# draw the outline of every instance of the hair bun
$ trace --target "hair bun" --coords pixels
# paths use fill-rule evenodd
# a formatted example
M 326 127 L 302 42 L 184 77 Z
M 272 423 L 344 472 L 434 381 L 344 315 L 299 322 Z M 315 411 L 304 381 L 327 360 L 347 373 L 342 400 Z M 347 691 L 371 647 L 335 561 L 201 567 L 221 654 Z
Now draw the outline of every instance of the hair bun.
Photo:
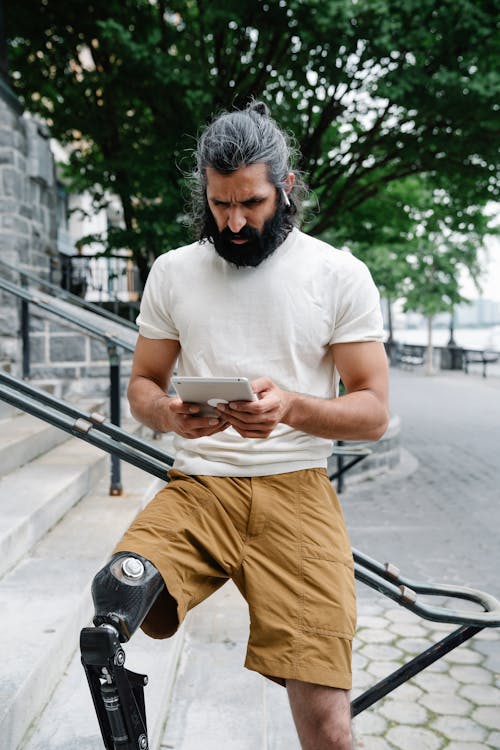
M 254 112 L 264 117 L 270 117 L 270 110 L 264 102 L 259 101 L 255 101 L 250 103 L 248 107 L 249 111 Z

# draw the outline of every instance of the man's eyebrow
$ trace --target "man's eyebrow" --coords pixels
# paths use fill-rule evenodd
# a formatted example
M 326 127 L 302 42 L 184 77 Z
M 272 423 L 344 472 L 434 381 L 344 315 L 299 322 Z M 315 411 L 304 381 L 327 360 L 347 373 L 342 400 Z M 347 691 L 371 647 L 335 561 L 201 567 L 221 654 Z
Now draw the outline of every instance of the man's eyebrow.
M 257 194 L 246 199 L 242 201 L 238 201 L 234 202 L 238 204 L 245 205 L 265 200 L 267 196 Z M 209 195 L 209 200 L 220 205 L 231 205 L 233 202 L 229 201 L 225 201 L 219 198 L 215 195 L 213 196 Z

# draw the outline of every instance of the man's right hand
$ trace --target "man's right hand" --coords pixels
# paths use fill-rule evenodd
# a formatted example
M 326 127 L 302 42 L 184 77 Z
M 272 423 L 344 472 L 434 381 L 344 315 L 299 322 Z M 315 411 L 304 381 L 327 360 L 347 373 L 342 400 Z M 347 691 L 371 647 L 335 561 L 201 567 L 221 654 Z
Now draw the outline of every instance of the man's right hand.
M 229 423 L 222 418 L 218 417 L 205 417 L 199 416 L 200 409 L 199 405 L 186 403 L 176 397 L 164 396 L 158 400 L 158 409 L 161 410 L 160 419 L 161 423 L 165 425 L 165 431 L 170 431 L 174 432 L 180 436 L 189 439 L 194 439 L 211 435 L 223 431 L 229 427 Z
M 128 391 L 128 395 L 132 414 L 138 421 L 158 432 L 173 432 L 187 439 L 194 439 L 214 434 L 226 430 L 230 425 L 222 413 L 211 417 L 200 417 L 200 405 L 185 403 L 177 397 L 166 396 L 170 378 L 180 351 L 180 345 L 177 340 L 161 339 L 149 339 L 139 335 L 137 340 Z

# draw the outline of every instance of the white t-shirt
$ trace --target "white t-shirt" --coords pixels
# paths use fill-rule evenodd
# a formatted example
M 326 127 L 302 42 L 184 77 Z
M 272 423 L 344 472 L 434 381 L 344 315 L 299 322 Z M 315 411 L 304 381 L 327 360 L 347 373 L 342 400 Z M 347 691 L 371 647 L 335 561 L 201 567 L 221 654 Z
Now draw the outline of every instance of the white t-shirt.
M 255 268 L 238 268 L 219 257 L 211 243 L 194 243 L 166 253 L 155 261 L 148 278 L 137 321 L 141 335 L 147 338 L 179 340 L 181 347 L 177 370 L 179 375 L 213 377 L 245 376 L 251 380 L 267 375 L 282 389 L 325 398 L 337 397 L 338 381 L 330 345 L 343 342 L 383 341 L 383 331 L 378 292 L 366 266 L 348 252 L 339 250 L 294 229 L 272 255 Z M 190 440 L 175 436 L 175 467 L 190 475 L 233 476 L 259 476 L 325 466 L 333 441 L 304 433 L 280 423 L 267 439 L 243 438 L 231 428 L 211 436 Z

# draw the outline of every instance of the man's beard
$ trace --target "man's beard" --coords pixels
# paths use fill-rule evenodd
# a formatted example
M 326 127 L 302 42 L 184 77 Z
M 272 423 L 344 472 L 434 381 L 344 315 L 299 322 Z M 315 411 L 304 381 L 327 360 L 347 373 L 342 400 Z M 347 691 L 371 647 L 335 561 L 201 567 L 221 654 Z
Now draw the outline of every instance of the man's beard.
M 250 225 L 245 225 L 239 232 L 234 233 L 227 227 L 220 232 L 210 209 L 207 204 L 203 236 L 211 239 L 218 254 L 227 261 L 238 267 L 256 267 L 279 247 L 292 229 L 293 223 L 286 207 L 279 205 L 274 215 L 265 222 L 261 232 Z M 233 243 L 231 240 L 236 238 L 248 240 L 243 244 Z

